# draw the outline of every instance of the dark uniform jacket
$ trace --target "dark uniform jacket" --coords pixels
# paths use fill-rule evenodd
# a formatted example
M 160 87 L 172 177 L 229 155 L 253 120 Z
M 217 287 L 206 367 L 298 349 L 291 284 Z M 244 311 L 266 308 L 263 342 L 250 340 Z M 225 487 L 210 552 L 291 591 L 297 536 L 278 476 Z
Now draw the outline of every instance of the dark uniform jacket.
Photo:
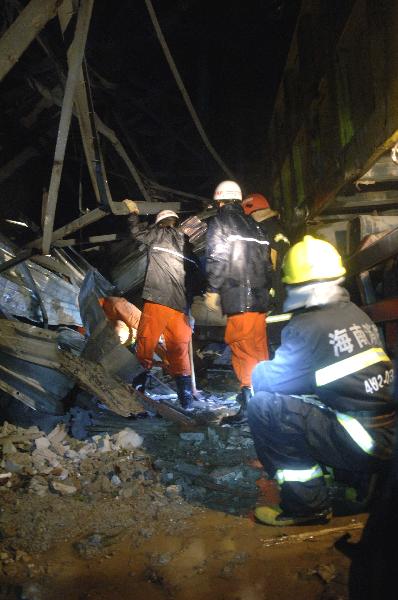
M 146 245 L 148 250 L 148 262 L 142 297 L 146 300 L 166 306 L 185 313 L 189 310 L 192 300 L 193 280 L 199 276 L 196 259 L 192 253 L 187 236 L 174 227 L 140 226 L 137 215 L 130 215 L 128 219 L 131 234 L 134 239 Z
M 281 270 L 284 257 L 290 247 L 290 243 L 281 225 L 277 216 L 274 216 L 257 223 L 263 230 L 270 244 L 270 248 L 276 251 L 277 254 L 277 258 L 272 280 L 272 288 L 274 289 L 275 293 L 272 303 L 272 309 L 274 313 L 278 313 L 282 312 L 284 299 L 285 298 L 284 287 L 281 277 Z
M 393 394 L 393 365 L 384 352 L 376 326 L 366 314 L 349 300 L 348 292 L 341 287 L 341 296 L 336 302 L 297 311 L 282 332 L 282 342 L 272 361 L 262 362 L 255 367 L 252 377 L 254 391 L 264 391 L 290 395 L 316 395 L 327 407 L 357 417 L 361 422 L 361 416 L 383 415 L 394 411 Z
M 269 300 L 269 292 L 272 282 L 272 269 L 270 258 L 269 243 L 261 227 L 250 218 L 246 216 L 240 206 L 235 204 L 227 204 L 220 209 L 217 215 L 209 224 L 207 235 L 206 262 L 206 269 L 208 281 L 208 291 L 219 293 L 221 298 L 221 306 L 223 313 L 228 315 L 246 312 L 267 312 Z

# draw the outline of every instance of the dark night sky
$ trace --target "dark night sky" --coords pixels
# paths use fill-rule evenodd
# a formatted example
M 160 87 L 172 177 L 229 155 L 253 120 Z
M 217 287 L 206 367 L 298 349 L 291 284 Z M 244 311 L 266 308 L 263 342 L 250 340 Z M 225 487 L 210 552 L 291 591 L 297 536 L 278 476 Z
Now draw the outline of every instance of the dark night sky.
M 246 192 L 258 191 L 267 193 L 264 183 L 266 158 L 264 154 L 266 132 L 299 10 L 300 0 L 152 0 L 162 30 L 185 85 L 210 141 Z M 220 180 L 227 178 L 201 141 L 165 59 L 143 0 L 95 0 L 86 49 L 95 110 L 104 122 L 115 131 L 131 158 L 143 175 L 159 184 L 210 198 Z M 10 216 L 16 209 L 40 224 L 43 187 L 48 189 L 53 161 L 60 111 L 56 104 L 39 113 L 33 127 L 28 128 L 22 123 L 42 99 L 35 87 L 36 82 L 50 90 L 60 84 L 59 70 L 66 72 L 65 47 L 73 39 L 75 19 L 71 23 L 63 41 L 57 19 L 53 19 L 39 35 L 51 54 L 46 53 L 35 40 L 0 85 L 0 109 L 5 117 L 0 133 L 0 168 L 30 145 L 39 150 L 39 154 L 20 169 L 0 187 L 0 210 Z M 83 182 L 83 208 L 94 208 L 95 201 L 85 168 L 77 120 L 73 119 L 66 155 L 56 215 L 55 227 L 60 226 L 79 215 L 77 198 L 80 176 Z M 130 197 L 140 199 L 137 189 L 125 166 L 108 143 L 102 141 L 108 178 L 114 200 Z M 8 14 L 10 23 L 16 18 L 14 2 L 4 4 L 13 8 Z M 97 227 L 108 229 L 106 222 Z
M 204 0 L 153 1 L 153 5 L 172 54 L 185 84 L 210 140 L 234 173 L 249 187 L 251 178 L 261 179 L 265 136 L 277 88 L 286 58 L 300 2 L 296 0 L 251 0 L 231 2 Z M 168 116 L 187 128 L 189 138 L 204 158 L 204 168 L 212 170 L 215 178 L 223 176 L 196 133 L 165 59 L 143 2 L 120 1 L 114 4 L 103 0 L 97 0 L 90 31 L 87 53 L 89 63 L 95 65 L 102 75 L 119 84 L 122 96 L 147 94 L 160 97 L 162 117 L 167 120 Z M 178 187 L 178 174 L 174 178 Z

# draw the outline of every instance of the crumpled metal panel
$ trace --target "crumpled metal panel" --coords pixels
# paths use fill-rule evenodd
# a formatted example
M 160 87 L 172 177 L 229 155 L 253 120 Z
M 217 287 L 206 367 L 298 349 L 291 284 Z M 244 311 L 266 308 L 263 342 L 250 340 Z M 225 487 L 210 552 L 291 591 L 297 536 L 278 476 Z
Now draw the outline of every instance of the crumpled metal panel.
M 7 393 L 34 409 L 45 412 L 49 414 L 63 414 L 64 410 L 63 405 L 61 401 L 75 385 L 74 380 L 62 373 L 54 369 L 31 363 L 25 360 L 20 359 L 0 351 L 0 388 Z
M 145 275 L 147 267 L 147 248 L 142 244 L 138 244 L 131 240 L 121 243 L 116 252 L 111 258 L 112 263 L 109 270 L 111 279 L 119 291 L 123 293 L 135 291 L 143 285 Z
M 32 324 L 0 319 L 0 389 L 34 409 L 51 414 L 62 414 L 64 410 L 62 400 L 74 386 L 74 380 L 60 371 L 61 359 L 60 346 L 69 350 L 77 345 L 77 335 L 84 344 L 84 338 L 76 332 L 69 330 L 54 331 L 42 329 Z
M 89 337 L 82 356 L 87 359 L 102 365 L 106 372 L 111 375 L 117 375 L 123 382 L 130 383 L 143 369 L 134 354 L 121 344 L 119 339 L 114 332 L 113 327 L 108 321 L 98 301 L 100 297 L 108 296 L 115 293 L 115 289 L 97 270 L 93 269 L 87 273 L 80 290 L 79 301 L 82 320 Z
M 8 355 L 46 367 L 55 368 L 59 367 L 57 332 L 49 330 L 42 329 L 33 325 L 16 321 L 9 321 L 5 319 L 0 319 L 0 350 Z
M 26 318 L 35 322 L 42 322 L 42 313 L 34 291 L 29 284 L 29 280 L 26 276 L 26 269 L 28 268 L 40 294 L 45 307 L 50 325 L 81 325 L 80 313 L 78 303 L 79 285 L 71 278 L 71 282 L 30 260 L 26 260 L 21 264 L 12 268 L 0 275 L 0 307 L 13 315 Z M 5 237 L 0 235 L 0 263 L 16 255 L 17 250 Z
M 81 286 L 78 299 L 82 322 L 87 334 L 92 335 L 99 323 L 106 323 L 105 315 L 98 301 L 102 297 L 110 296 L 115 294 L 115 287 L 108 281 L 95 269 L 91 268 L 87 273 L 85 278 Z

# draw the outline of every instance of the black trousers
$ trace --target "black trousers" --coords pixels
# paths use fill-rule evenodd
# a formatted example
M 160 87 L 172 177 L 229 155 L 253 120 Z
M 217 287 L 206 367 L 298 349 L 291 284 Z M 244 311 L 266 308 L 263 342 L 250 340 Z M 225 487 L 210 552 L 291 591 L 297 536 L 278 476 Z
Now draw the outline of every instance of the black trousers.
M 387 462 L 368 454 L 360 448 L 338 421 L 334 413 L 304 400 L 304 397 L 282 395 L 258 391 L 250 401 L 248 407 L 248 420 L 258 457 L 269 477 L 274 477 L 277 470 L 282 469 L 303 470 L 310 469 L 316 465 L 327 466 L 346 471 L 369 473 L 374 472 L 382 468 Z M 308 514 L 328 507 L 330 503 L 325 478 L 321 476 L 305 482 L 292 481 L 284 482 L 281 486 L 281 508 L 289 514 Z M 391 449 L 393 445 L 393 432 L 391 428 L 391 434 L 387 431 L 384 438 L 391 441 Z

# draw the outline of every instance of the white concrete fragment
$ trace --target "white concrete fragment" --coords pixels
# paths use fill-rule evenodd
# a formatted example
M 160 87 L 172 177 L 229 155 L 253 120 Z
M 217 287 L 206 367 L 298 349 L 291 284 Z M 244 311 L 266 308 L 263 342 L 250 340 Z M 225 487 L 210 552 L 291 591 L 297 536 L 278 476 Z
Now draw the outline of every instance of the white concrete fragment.
M 56 467 L 60 465 L 59 459 L 55 453 L 48 448 L 46 449 L 40 449 L 42 450 L 37 449 L 33 451 L 32 456 L 34 464 L 36 468 L 40 468 L 40 466 L 46 463 L 53 467 Z
M 2 449 L 3 455 L 9 454 L 13 454 L 17 453 L 17 450 L 13 443 L 9 440 L 5 440 L 7 441 L 3 442 L 3 447 Z
M 141 446 L 143 442 L 143 438 L 133 430 L 129 428 L 126 428 L 112 436 L 114 441 L 115 449 L 132 449 L 137 448 Z
M 111 483 L 116 486 L 120 486 L 121 484 L 122 483 L 120 479 L 117 475 L 113 475 L 111 479 Z
M 103 437 L 99 436 L 100 438 L 97 443 L 98 450 L 100 453 L 104 453 L 112 451 L 112 445 L 111 440 L 109 434 L 107 434 Z
M 60 443 L 66 438 L 67 434 L 67 432 L 63 423 L 57 425 L 56 426 L 47 436 L 51 443 L 55 442 L 56 443 Z
M 37 449 L 40 450 L 49 448 L 50 444 L 50 442 L 48 438 L 46 437 L 40 437 L 35 440 L 35 444 Z
M 70 484 L 66 484 L 59 481 L 52 481 L 50 485 L 53 490 L 57 492 L 61 495 L 63 496 L 68 495 L 72 495 L 76 493 L 77 489 L 74 485 Z
M 48 484 L 40 478 L 33 477 L 30 482 L 29 487 L 29 492 L 30 492 L 41 497 L 42 497 L 47 494 L 48 490 Z

